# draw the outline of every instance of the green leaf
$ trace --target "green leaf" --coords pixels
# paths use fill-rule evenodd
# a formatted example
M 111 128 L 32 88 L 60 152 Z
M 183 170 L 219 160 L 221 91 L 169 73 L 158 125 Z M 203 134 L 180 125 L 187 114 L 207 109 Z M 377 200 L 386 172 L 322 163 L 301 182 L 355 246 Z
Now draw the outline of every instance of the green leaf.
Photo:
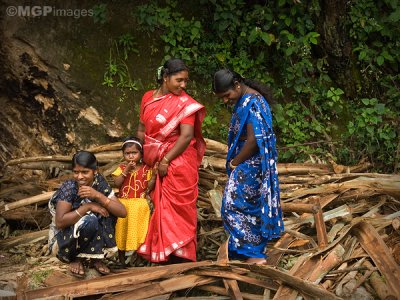
M 363 98 L 362 100 L 361 98 L 362 103 L 366 105 L 369 105 L 370 101 L 371 100 L 367 98 Z
M 384 57 L 382 56 L 378 56 L 377 59 L 377 63 L 379 66 L 383 65 L 384 61 Z

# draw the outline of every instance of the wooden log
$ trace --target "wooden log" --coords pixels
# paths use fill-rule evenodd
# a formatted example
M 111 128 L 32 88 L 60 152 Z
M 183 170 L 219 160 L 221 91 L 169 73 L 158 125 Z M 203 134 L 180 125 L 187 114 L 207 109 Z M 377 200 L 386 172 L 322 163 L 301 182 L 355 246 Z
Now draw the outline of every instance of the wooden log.
M 369 261 L 364 261 L 363 265 L 368 267 L 368 269 L 373 270 L 369 280 L 371 285 L 374 289 L 379 298 L 383 300 L 388 299 L 395 299 L 395 295 L 391 294 L 389 289 L 384 279 L 380 275 Z
M 42 194 L 36 196 L 30 197 L 16 201 L 15 202 L 6 204 L 2 207 L 0 207 L 0 213 L 6 211 L 10 210 L 29 205 L 34 204 L 42 204 L 48 202 L 51 197 L 54 193 L 53 191 L 51 192 L 46 192 Z
M 284 212 L 288 212 L 307 213 L 314 213 L 318 212 L 319 207 L 313 204 L 295 203 L 282 203 L 281 205 L 283 213 Z
M 49 211 L 47 207 L 42 207 L 36 208 L 32 206 L 30 207 L 21 207 L 17 209 L 13 210 L 9 210 L 2 213 L 2 217 L 7 221 L 16 221 L 20 224 L 26 224 L 35 227 L 39 228 L 39 230 L 46 227 L 50 224 L 51 220 L 51 216 Z
M 117 142 L 113 143 L 91 147 L 86 151 L 89 151 L 95 153 L 109 151 L 121 151 L 122 146 L 122 142 Z
M 207 149 L 215 151 L 221 153 L 227 154 L 228 150 L 228 146 L 227 145 L 217 141 L 205 138 L 206 146 Z
M 310 254 L 304 254 L 299 257 L 293 267 L 289 270 L 289 274 L 303 279 L 308 277 L 310 272 L 313 270 L 318 261 L 316 258 L 311 259 Z M 274 296 L 272 300 L 296 300 L 298 293 L 298 291 L 290 287 L 285 285 L 281 285 Z
M 317 265 L 313 272 L 312 272 L 308 278 L 308 280 L 316 284 L 320 283 L 323 278 L 326 274 L 340 263 L 342 262 L 343 257 L 345 253 L 345 250 L 340 244 L 335 247 L 319 265 Z
M 278 265 L 278 264 L 280 260 L 283 255 L 282 251 L 279 251 L 275 249 L 278 248 L 288 248 L 290 244 L 294 241 L 294 239 L 290 234 L 286 233 L 284 233 L 281 237 L 274 245 L 274 249 L 268 249 L 267 252 L 267 264 L 270 265 L 274 266 Z
M 146 299 L 184 289 L 191 288 L 194 286 L 199 286 L 217 281 L 216 279 L 212 278 L 208 278 L 203 276 L 191 275 L 179 275 L 174 278 L 167 279 L 160 282 L 154 283 L 131 291 L 120 293 L 112 297 L 112 299 L 119 300 L 133 300 Z
M 243 295 L 242 295 L 238 285 L 237 281 L 233 279 L 223 279 L 223 282 L 225 287 L 232 299 L 239 299 L 237 300 L 243 299 Z M 221 264 L 226 264 L 229 262 L 228 249 L 228 240 L 225 241 L 225 242 L 221 244 L 218 251 L 218 255 L 217 262 Z
M 322 209 L 320 205 L 319 199 L 320 198 L 316 197 L 312 199 L 311 200 L 315 203 L 313 204 L 317 207 L 317 211 L 313 213 L 314 215 L 315 227 L 316 227 L 318 243 L 320 249 L 322 249 L 326 247 L 328 243 L 328 239 L 326 229 L 325 223 L 324 221 Z
M 217 270 L 196 270 L 192 273 L 201 276 L 218 277 L 216 278 L 230 279 L 232 280 L 244 282 L 249 284 L 267 288 L 267 289 L 276 291 L 277 290 L 279 286 L 271 280 L 270 279 L 266 277 L 258 279 L 252 278 L 251 276 L 247 276 L 239 274 L 225 270 L 221 271 Z
M 18 165 L 23 163 L 38 162 L 44 162 L 48 161 L 61 162 L 67 162 L 71 163 L 72 157 L 72 156 L 57 155 L 54 155 L 50 156 L 45 156 L 29 157 L 16 159 L 8 161 L 5 166 L 9 166 Z M 121 156 L 121 151 L 110 151 L 108 152 L 104 152 L 95 154 L 96 157 L 98 162 L 103 164 L 108 162 L 112 160 L 119 159 Z
M 72 168 L 71 163 L 69 162 L 48 161 L 42 161 L 40 162 L 32 162 L 20 163 L 18 166 L 23 169 L 39 170 L 43 170 L 44 171 L 57 169 L 62 170 L 71 170 Z
M 318 164 L 296 163 L 284 163 L 282 164 L 278 164 L 278 172 L 280 175 L 293 174 L 329 174 L 333 172 L 330 166 L 326 164 Z
M 17 245 L 21 245 L 34 242 L 37 241 L 43 240 L 48 238 L 48 229 L 44 229 L 46 230 L 36 231 L 22 235 L 15 237 L 10 238 L 6 240 L 1 240 L 0 243 L 0 249 L 7 249 L 13 247 Z
M 394 259 L 390 254 L 391 252 L 373 226 L 365 222 L 360 222 L 353 228 L 353 232 L 360 242 L 360 243 L 363 248 L 370 256 L 378 268 L 380 273 L 384 275 L 389 287 L 391 291 L 396 297 L 400 298 L 400 287 L 399 283 L 400 273 L 400 268 Z
M 133 290 L 135 285 L 166 277 L 171 277 L 193 268 L 204 266 L 210 266 L 216 264 L 209 261 L 202 261 L 204 262 L 186 263 L 166 266 L 137 268 L 118 274 L 113 274 L 102 277 L 70 283 L 62 283 L 56 286 L 24 291 L 19 299 L 35 299 L 47 297 L 63 296 L 74 297 L 95 295 Z
M 346 205 L 342 205 L 331 210 L 323 213 L 323 219 L 325 222 L 334 218 L 351 216 L 351 209 L 350 207 Z M 288 226 L 288 228 L 293 228 L 294 225 L 298 225 L 302 224 L 309 223 L 314 226 L 314 218 L 311 214 L 311 216 L 307 215 L 306 217 L 301 216 L 300 218 L 288 218 L 285 222 L 285 226 Z

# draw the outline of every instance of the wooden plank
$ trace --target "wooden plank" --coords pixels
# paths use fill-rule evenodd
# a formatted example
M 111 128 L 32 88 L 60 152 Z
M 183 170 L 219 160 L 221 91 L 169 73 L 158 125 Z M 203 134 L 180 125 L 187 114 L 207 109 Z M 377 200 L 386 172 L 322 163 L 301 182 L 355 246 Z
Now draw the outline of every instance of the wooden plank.
M 70 297 L 75 297 L 101 294 L 125 291 L 130 290 L 136 285 L 153 280 L 165 277 L 171 277 L 178 274 L 193 268 L 204 266 L 210 266 L 216 264 L 207 260 L 202 262 L 190 263 L 185 263 L 173 265 L 144 268 L 137 268 L 131 271 L 130 270 L 123 273 L 107 275 L 107 276 L 70 283 L 66 283 L 51 287 L 43 288 L 34 290 L 24 291 L 21 299 L 33 299 L 54 296 L 66 295 Z
M 167 279 L 163 281 L 152 284 L 132 291 L 121 293 L 117 295 L 109 297 L 109 299 L 120 300 L 130 300 L 149 299 L 147 298 L 169 293 L 180 290 L 208 284 L 217 281 L 213 278 L 209 278 L 201 276 L 193 275 L 182 275 L 174 278 Z
M 253 272 L 267 276 L 274 280 L 278 280 L 287 285 L 297 290 L 316 298 L 324 299 L 328 300 L 333 299 L 337 300 L 341 299 L 332 293 L 317 285 L 308 281 L 289 274 L 285 272 L 281 271 L 269 266 L 263 265 L 262 266 L 253 264 L 253 265 L 246 264 L 240 263 L 230 263 L 230 265 L 239 266 L 243 268 L 247 268 Z

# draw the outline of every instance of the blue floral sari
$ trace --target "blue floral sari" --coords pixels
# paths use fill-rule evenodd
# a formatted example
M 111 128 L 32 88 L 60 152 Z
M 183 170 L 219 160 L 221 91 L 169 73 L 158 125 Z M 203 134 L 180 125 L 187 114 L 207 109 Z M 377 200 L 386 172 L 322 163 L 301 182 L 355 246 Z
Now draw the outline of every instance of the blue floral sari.
M 272 118 L 269 106 L 265 98 L 257 94 L 245 94 L 235 105 L 231 120 L 228 138 L 227 171 L 229 178 L 224 193 L 221 212 L 225 229 L 229 234 L 228 250 L 230 258 L 242 259 L 249 258 L 264 258 L 267 242 L 280 236 L 284 229 L 280 199 L 280 191 L 278 179 L 277 163 L 276 139 L 272 127 Z M 232 171 L 229 167 L 229 163 L 241 150 L 245 142 L 248 124 L 252 124 L 258 147 L 258 152 L 240 164 Z

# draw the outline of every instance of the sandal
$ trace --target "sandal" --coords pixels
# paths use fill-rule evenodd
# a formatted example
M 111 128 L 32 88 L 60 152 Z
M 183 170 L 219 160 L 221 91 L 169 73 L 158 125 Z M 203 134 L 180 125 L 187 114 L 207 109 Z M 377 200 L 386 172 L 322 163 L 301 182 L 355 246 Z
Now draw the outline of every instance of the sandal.
M 80 260 L 76 260 L 76 261 L 70 263 L 69 266 L 69 273 L 74 276 L 78 278 L 84 278 L 86 274 L 85 275 L 85 270 L 83 265 L 81 261 Z
M 110 269 L 100 260 L 95 260 L 93 264 L 93 266 L 97 272 L 98 271 L 101 275 L 108 275 L 110 273 Z

